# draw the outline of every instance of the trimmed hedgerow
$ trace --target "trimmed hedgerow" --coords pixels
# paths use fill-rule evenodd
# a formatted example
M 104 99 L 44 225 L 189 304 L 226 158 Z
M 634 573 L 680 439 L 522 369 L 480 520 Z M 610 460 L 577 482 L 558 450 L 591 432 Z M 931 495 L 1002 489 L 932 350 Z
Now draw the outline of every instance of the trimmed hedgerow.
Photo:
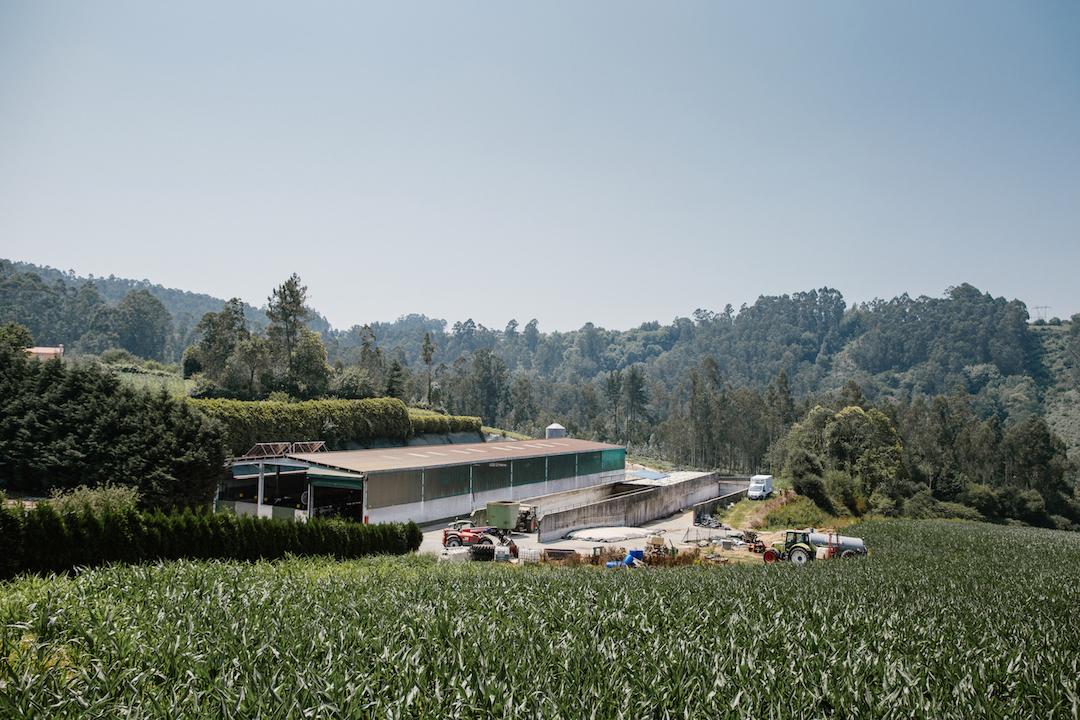
M 199 409 L 222 425 L 228 450 L 238 456 L 259 442 L 323 440 L 332 448 L 340 448 L 350 443 L 362 443 L 376 439 L 403 442 L 411 435 L 412 427 L 407 408 L 400 400 L 391 397 L 359 400 L 314 400 L 294 403 L 277 401 L 248 401 L 213 399 L 190 401 Z
M 307 523 L 195 511 L 142 513 L 132 510 L 96 514 L 88 512 L 62 513 L 48 503 L 41 503 L 28 511 L 21 508 L 0 508 L 0 577 L 6 578 L 22 572 L 58 572 L 115 562 L 137 563 L 147 561 L 182 559 L 277 559 L 289 554 L 300 556 L 323 555 L 345 559 L 377 554 L 403 554 L 419 548 L 422 536 L 415 522 L 367 525 L 341 520 L 312 520 Z
M 481 433 L 481 418 L 470 416 L 457 416 L 434 414 L 410 414 L 413 435 L 428 434 L 444 434 L 470 432 Z
M 226 446 L 233 455 L 241 455 L 258 442 L 324 440 L 334 450 L 367 443 L 377 440 L 403 444 L 413 435 L 432 433 L 480 432 L 482 422 L 478 417 L 412 414 L 401 400 L 393 398 L 374 398 L 359 400 L 328 399 L 296 402 L 207 399 L 191 400 L 205 415 L 219 422 L 223 428 Z

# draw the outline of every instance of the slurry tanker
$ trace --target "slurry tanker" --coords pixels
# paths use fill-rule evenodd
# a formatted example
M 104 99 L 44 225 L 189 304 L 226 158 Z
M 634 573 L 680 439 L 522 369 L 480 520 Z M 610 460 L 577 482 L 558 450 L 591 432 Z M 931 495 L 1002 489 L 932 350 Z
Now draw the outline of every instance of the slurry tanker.
M 815 531 L 811 529 L 805 530 L 789 530 L 785 532 L 784 540 L 776 542 L 764 552 L 763 557 L 766 564 L 785 560 L 797 565 L 803 565 L 815 559 L 822 559 L 838 557 L 843 559 L 865 556 L 868 552 L 863 540 L 859 538 Z

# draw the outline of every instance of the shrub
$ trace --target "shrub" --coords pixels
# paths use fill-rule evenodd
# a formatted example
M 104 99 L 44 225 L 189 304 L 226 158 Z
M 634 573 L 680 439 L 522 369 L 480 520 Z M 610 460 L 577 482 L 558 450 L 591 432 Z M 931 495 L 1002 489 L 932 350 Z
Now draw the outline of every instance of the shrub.
M 9 577 L 17 572 L 22 566 L 22 551 L 24 546 L 22 517 L 25 513 L 22 508 L 10 507 L 0 501 L 0 577 Z
M 1074 530 L 1078 528 L 1069 518 L 1059 515 L 1050 515 L 1051 527 L 1052 527 L 1058 530 Z
M 817 527 L 829 524 L 833 518 L 807 497 L 798 497 L 770 511 L 764 518 L 766 527 L 802 528 L 807 527 Z
M 872 511 L 878 514 L 889 517 L 894 516 L 898 514 L 897 502 L 880 488 L 873 492 L 869 500 L 870 507 Z
M 54 488 L 48 502 L 62 515 L 82 513 L 88 513 L 96 515 L 133 511 L 139 507 L 140 499 L 139 491 L 134 487 L 114 485 L 106 485 L 94 488 L 82 485 L 66 493 Z
M 100 360 L 107 364 L 138 364 L 139 360 L 136 356 L 124 349 L 118 348 L 110 348 L 101 353 Z
M 1011 486 L 1006 486 L 997 491 L 1003 515 L 1020 520 L 1031 525 L 1049 526 L 1051 521 L 1047 511 L 1045 500 L 1038 491 L 1031 489 L 1024 490 Z
M 796 492 L 810 500 L 825 512 L 830 514 L 834 514 L 834 510 L 833 505 L 826 491 L 822 478 L 816 475 L 806 475 L 802 476 L 796 476 L 793 480 L 793 486 Z
M 973 508 L 961 503 L 938 501 L 935 508 L 936 517 L 948 519 L 957 519 L 977 521 L 985 521 L 986 519 L 980 512 Z
M 997 492 L 987 484 L 973 483 L 967 486 L 960 498 L 963 503 L 973 508 L 986 518 L 997 518 L 1000 514 L 1000 504 Z
M 463 433 L 468 432 L 481 433 L 481 418 L 468 416 L 432 415 L 409 414 L 413 435 Z
M 974 508 L 961 503 L 936 500 L 928 488 L 923 488 L 905 501 L 903 505 L 903 515 L 919 519 L 932 519 L 936 518 L 981 521 L 987 520 L 979 511 Z
M 865 513 L 867 508 L 867 503 L 859 488 L 858 483 L 846 472 L 835 470 L 825 472 L 824 483 L 825 489 L 831 501 L 836 501 L 854 515 L 861 515 Z
M 379 394 L 376 390 L 375 383 L 370 374 L 365 368 L 358 366 L 352 366 L 343 369 L 334 375 L 331 382 L 331 391 L 336 397 L 344 399 L 365 399 L 375 397 Z
M 905 500 L 903 504 L 903 514 L 908 517 L 920 519 L 927 519 L 936 517 L 936 506 L 937 502 L 928 488 L 924 488 Z
M 203 368 L 201 357 L 199 352 L 197 346 L 191 346 L 184 353 L 181 364 L 181 369 L 182 377 L 186 379 L 202 372 Z
M 813 453 L 803 448 L 799 447 L 790 452 L 788 459 L 788 464 L 787 469 L 794 479 L 803 478 L 810 476 L 815 476 L 820 478 L 824 473 L 823 465 L 819 457 Z

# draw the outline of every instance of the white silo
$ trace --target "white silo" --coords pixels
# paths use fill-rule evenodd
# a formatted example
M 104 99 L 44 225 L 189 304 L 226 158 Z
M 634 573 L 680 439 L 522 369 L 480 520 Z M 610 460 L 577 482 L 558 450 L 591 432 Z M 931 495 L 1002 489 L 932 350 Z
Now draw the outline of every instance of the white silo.
M 567 437 L 567 432 L 565 427 L 557 423 L 553 423 L 546 428 L 545 435 L 546 439 L 563 438 Z

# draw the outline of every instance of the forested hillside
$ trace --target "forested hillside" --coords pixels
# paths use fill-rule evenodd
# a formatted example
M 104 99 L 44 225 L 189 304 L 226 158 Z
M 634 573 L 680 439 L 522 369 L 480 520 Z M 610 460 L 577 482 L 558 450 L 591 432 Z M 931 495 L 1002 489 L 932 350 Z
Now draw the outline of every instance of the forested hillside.
M 1025 305 L 961 283 L 940 297 L 900 297 L 848 306 L 839 290 L 828 288 L 760 298 L 751 305 L 714 312 L 700 309 L 665 324 L 650 321 L 630 330 L 608 330 L 590 323 L 573 332 L 544 332 L 536 319 L 493 329 L 466 319 L 452 324 L 418 314 L 334 331 L 307 303 L 307 289 L 296 275 L 271 290 L 262 321 L 252 321 L 252 307 L 236 299 L 221 303 L 188 326 L 177 321 L 178 303 L 169 308 L 149 288 L 109 281 L 132 287 L 113 305 L 90 283 L 70 275 L 47 279 L 0 263 L 0 321 L 24 324 L 38 343 L 70 342 L 74 357 L 118 347 L 143 358 L 182 359 L 182 373 L 195 397 L 288 400 L 388 397 L 458 415 L 479 415 L 488 424 L 537 435 L 551 421 L 561 422 L 576 436 L 622 443 L 641 454 L 678 464 L 740 472 L 768 470 L 795 478 L 830 511 L 861 513 L 869 509 L 923 516 L 961 512 L 949 503 L 981 508 L 981 515 L 1065 526 L 1080 517 L 1074 490 L 1080 435 L 1080 320 L 1031 323 Z
M 72 352 L 98 353 L 111 348 L 121 348 L 148 359 L 176 361 L 195 339 L 195 326 L 206 313 L 220 310 L 225 301 L 210 295 L 165 287 L 147 280 L 109 277 L 80 276 L 71 270 L 65 271 L 30 263 L 0 259 L 0 322 L 18 322 L 29 329 L 38 343 L 50 345 L 63 344 Z M 266 327 L 265 311 L 241 302 L 245 320 L 253 329 Z M 323 334 L 330 334 L 330 324 L 318 313 L 312 311 L 308 325 Z

